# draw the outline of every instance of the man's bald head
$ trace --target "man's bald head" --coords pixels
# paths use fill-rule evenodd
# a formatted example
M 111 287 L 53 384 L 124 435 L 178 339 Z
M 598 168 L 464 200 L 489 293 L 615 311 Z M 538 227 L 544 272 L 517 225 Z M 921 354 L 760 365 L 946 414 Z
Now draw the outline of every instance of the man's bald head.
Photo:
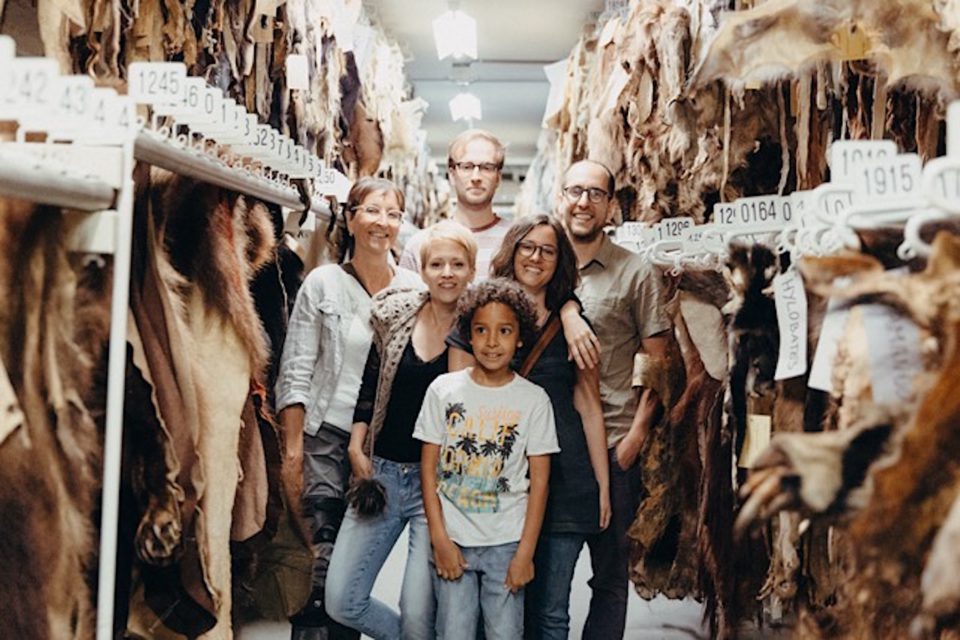
M 601 168 L 607 177 L 607 190 L 611 197 L 615 194 L 615 179 L 611 170 L 605 164 L 593 160 L 585 159 L 574 163 L 568 168 L 564 174 L 565 179 L 577 168 L 583 165 L 590 165 Z

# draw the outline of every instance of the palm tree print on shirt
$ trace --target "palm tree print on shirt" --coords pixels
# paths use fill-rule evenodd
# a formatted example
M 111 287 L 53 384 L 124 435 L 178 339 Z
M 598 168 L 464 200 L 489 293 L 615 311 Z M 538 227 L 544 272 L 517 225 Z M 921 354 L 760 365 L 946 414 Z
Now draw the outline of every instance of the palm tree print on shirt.
M 477 416 L 468 416 L 464 402 L 451 402 L 444 410 L 447 437 L 442 447 L 438 468 L 441 492 L 461 509 L 471 512 L 498 512 L 500 507 L 499 494 L 510 492 L 510 482 L 502 474 L 505 466 L 517 443 L 519 426 L 517 412 L 506 410 L 481 408 Z

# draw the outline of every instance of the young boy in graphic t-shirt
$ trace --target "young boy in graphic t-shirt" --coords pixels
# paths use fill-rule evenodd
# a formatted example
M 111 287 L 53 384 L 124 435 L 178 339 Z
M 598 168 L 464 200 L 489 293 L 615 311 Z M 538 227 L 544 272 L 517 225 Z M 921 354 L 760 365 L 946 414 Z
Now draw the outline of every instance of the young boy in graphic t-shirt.
M 437 640 L 474 639 L 480 615 L 487 638 L 523 638 L 523 586 L 533 578 L 533 557 L 544 514 L 549 476 L 550 455 L 559 451 L 551 404 L 545 391 L 508 368 L 516 350 L 535 330 L 535 314 L 532 304 L 516 283 L 502 279 L 481 282 L 461 299 L 459 324 L 462 335 L 469 335 L 477 365 L 464 370 L 439 376 L 428 388 L 413 435 L 424 442 L 421 466 L 424 503 L 433 550 L 437 604 Z

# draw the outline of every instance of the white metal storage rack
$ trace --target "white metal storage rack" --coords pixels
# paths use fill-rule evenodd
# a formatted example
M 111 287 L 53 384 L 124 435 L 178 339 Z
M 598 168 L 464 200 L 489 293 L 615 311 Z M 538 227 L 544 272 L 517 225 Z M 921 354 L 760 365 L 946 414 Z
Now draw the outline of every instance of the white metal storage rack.
M 16 58 L 14 40 L 0 36 L 0 120 L 18 123 L 17 141 L 0 143 L 0 195 L 68 208 L 86 215 L 72 239 L 72 250 L 114 255 L 103 472 L 102 520 L 100 529 L 97 640 L 111 639 L 115 582 L 123 405 L 134 191 L 133 166 L 137 160 L 291 209 L 304 210 L 299 191 L 289 182 L 293 178 L 303 179 L 325 193 L 343 197 L 349 183 L 341 173 L 325 168 L 320 160 L 249 113 L 198 78 L 188 78 L 182 63 L 135 63 L 128 69 L 130 96 L 120 96 L 110 89 L 96 89 L 88 76 L 60 76 L 55 61 L 42 58 Z M 331 210 L 324 199 L 314 196 L 310 208 L 316 218 L 328 218 Z M 136 105 L 148 105 L 150 116 L 147 121 L 136 116 Z M 25 142 L 29 133 L 45 133 L 44 143 Z

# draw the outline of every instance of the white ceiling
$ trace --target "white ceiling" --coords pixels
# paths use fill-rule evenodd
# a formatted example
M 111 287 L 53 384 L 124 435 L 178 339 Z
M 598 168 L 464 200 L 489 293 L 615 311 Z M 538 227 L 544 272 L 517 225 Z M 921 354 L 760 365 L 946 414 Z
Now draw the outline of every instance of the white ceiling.
M 594 22 L 604 5 L 604 0 L 460 0 L 459 8 L 477 20 L 479 60 L 472 63 L 467 73 L 474 78 L 468 89 L 482 100 L 483 118 L 474 125 L 490 130 L 508 145 L 507 164 L 526 166 L 534 155 L 549 88 L 543 69 L 544 65 L 567 57 L 586 24 Z M 415 95 L 424 98 L 430 105 L 423 121 L 433 156 L 444 164 L 448 141 L 468 126 L 462 122 L 452 123 L 447 102 L 463 89 L 450 78 L 455 74 L 451 58 L 438 62 L 432 32 L 432 20 L 448 9 L 448 0 L 364 0 L 368 11 L 410 56 L 405 70 Z

